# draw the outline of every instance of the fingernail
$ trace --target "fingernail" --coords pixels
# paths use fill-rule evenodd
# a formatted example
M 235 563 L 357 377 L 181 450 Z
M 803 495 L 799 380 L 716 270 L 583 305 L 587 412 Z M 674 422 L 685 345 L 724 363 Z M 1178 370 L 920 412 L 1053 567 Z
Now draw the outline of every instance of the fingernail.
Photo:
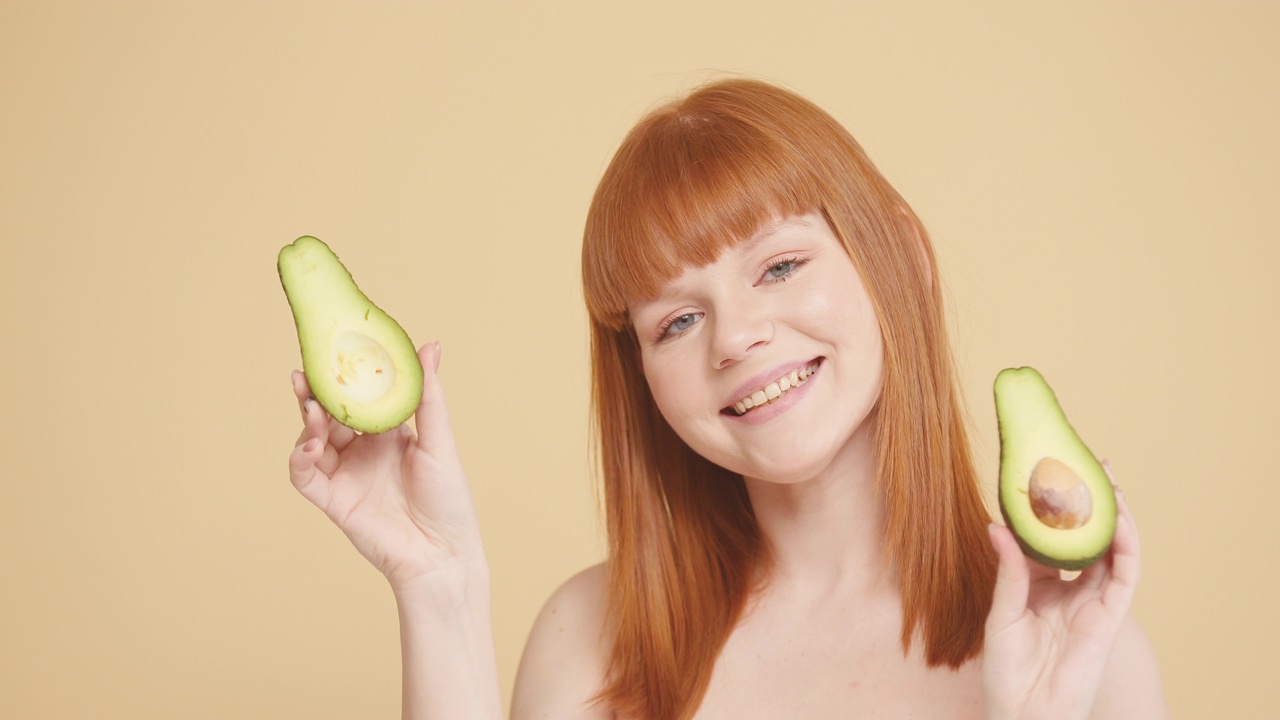
M 434 341 L 434 350 L 433 354 L 434 364 L 434 368 L 437 372 L 440 366 L 441 352 L 441 345 L 439 341 Z
M 311 453 L 318 447 L 319 443 L 319 438 L 312 438 L 304 444 L 303 449 L 304 453 Z

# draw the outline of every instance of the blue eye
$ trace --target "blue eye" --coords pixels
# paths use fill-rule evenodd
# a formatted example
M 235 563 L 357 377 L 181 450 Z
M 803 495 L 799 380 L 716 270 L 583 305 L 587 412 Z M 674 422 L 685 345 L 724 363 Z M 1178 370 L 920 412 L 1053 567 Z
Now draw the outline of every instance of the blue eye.
M 768 283 L 785 281 L 791 277 L 804 262 L 797 258 L 789 258 L 775 263 L 768 267 L 764 274 L 763 281 Z
M 785 277 L 793 271 L 796 265 L 795 261 L 784 261 L 771 266 L 767 272 L 773 279 L 780 279 Z
M 659 332 L 659 339 L 670 337 L 683 332 L 697 322 L 700 314 L 694 313 L 688 313 L 674 318 L 663 326 Z

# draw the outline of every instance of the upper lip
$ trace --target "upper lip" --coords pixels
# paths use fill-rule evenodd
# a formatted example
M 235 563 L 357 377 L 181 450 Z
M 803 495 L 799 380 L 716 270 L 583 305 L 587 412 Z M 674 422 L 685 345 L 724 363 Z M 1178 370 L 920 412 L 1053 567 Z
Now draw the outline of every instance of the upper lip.
M 731 407 L 744 398 L 776 381 L 784 375 L 788 375 L 793 371 L 807 366 L 821 359 L 819 356 L 806 360 L 786 363 L 753 376 L 741 384 L 734 392 L 724 407 Z

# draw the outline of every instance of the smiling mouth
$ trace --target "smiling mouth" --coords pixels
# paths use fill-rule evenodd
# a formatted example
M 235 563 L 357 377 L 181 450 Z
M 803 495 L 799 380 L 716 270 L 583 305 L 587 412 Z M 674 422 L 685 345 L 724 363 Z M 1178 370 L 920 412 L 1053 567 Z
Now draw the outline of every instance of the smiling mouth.
M 733 405 L 722 409 L 722 413 L 738 416 L 744 415 L 755 409 L 774 402 L 785 396 L 787 392 L 804 384 L 815 373 L 822 362 L 823 358 L 818 358 L 812 362 L 785 375 L 768 384 L 764 387 L 739 400 Z

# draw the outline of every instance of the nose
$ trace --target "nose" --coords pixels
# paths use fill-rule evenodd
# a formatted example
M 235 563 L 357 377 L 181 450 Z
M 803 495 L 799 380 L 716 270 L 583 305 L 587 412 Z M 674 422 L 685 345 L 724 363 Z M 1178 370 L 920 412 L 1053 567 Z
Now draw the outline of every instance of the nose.
M 714 368 L 723 369 L 743 360 L 754 350 L 767 344 L 773 339 L 774 325 L 765 313 L 745 303 L 740 303 L 726 307 L 720 307 L 713 317 L 709 318 L 712 326 L 711 359 Z

